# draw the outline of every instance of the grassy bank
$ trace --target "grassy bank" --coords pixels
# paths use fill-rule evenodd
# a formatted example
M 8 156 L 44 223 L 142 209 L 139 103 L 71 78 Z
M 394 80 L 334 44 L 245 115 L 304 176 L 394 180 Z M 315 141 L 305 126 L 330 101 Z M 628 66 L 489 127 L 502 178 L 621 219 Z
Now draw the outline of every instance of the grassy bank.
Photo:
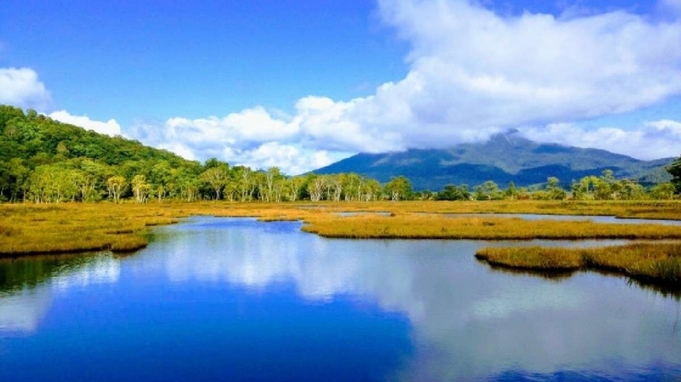
M 537 238 L 552 239 L 624 238 L 631 239 L 681 239 L 681 226 L 599 224 L 586 221 L 529 221 L 485 215 L 452 218 L 442 214 L 504 213 L 566 214 L 681 219 L 681 202 L 567 202 L 563 201 L 433 202 L 395 202 L 350 203 L 344 202 L 304 203 L 234 203 L 218 202 L 122 204 L 103 203 L 93 204 L 67 203 L 43 205 L 27 204 L 0 204 L 0 256 L 14 256 L 42 253 L 60 253 L 110 249 L 114 251 L 132 251 L 146 246 L 150 226 L 175 223 L 179 218 L 195 215 L 206 215 L 240 217 L 251 216 L 265 221 L 288 220 L 301 220 L 305 222 L 304 230 L 329 237 L 368 238 L 428 238 L 451 239 L 520 240 Z M 341 216 L 338 212 L 359 212 L 363 214 L 352 216 Z
M 304 231 L 332 238 L 396 238 L 419 239 L 461 239 L 484 240 L 522 240 L 539 239 L 562 240 L 605 239 L 681 239 L 681 227 L 648 224 L 634 225 L 596 223 L 589 221 L 532 221 L 519 218 L 471 217 L 458 217 L 454 218 L 436 215 L 405 214 L 393 216 L 367 215 L 347 217 L 340 221 L 334 217 L 322 216 L 306 220 L 307 225 L 303 226 Z
M 637 243 L 620 246 L 612 246 L 597 248 L 576 248 L 572 249 L 558 248 L 527 247 L 523 248 L 486 248 L 476 252 L 476 257 L 493 265 L 525 270 L 552 271 L 562 272 L 570 270 L 589 269 L 612 271 L 645 281 L 650 281 L 676 287 L 681 287 L 681 243 Z
M 147 227 L 157 225 L 177 222 L 172 213 L 137 205 L 121 206 L 107 204 L 89 205 L 64 204 L 60 205 L 3 205 L 0 209 L 0 256 L 13 256 L 31 254 L 80 252 L 107 249 L 118 252 L 133 251 L 147 246 Z

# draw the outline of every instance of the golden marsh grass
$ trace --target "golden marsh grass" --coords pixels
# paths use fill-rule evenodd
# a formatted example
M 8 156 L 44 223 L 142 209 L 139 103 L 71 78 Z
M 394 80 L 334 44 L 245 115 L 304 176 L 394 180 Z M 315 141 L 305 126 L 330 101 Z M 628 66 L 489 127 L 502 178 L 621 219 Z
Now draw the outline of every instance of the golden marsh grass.
M 369 214 L 356 216 L 346 217 L 341 221 L 334 217 L 323 216 L 309 219 L 303 229 L 304 231 L 334 238 L 396 238 L 419 239 L 463 239 L 486 240 L 519 240 L 542 239 L 560 240 L 603 239 L 674 239 L 681 238 L 681 227 L 649 224 L 633 225 L 596 223 L 589 221 L 532 221 L 518 218 L 476 217 L 449 217 L 437 215 L 399 214 L 387 216 Z
M 626 245 L 595 248 L 548 248 L 536 247 L 514 248 L 487 248 L 477 251 L 476 257 L 493 265 L 527 270 L 532 269 L 542 271 L 562 271 L 582 269 L 592 269 L 612 271 L 635 278 L 677 287 L 681 287 L 681 243 L 635 243 Z
M 681 201 L 662 202 L 544 201 L 455 202 L 412 201 L 400 202 L 245 203 L 207 202 L 186 203 L 172 202 L 139 204 L 133 203 L 116 204 L 105 202 L 96 204 L 76 203 L 46 204 L 0 204 L 0 256 L 13 256 L 38 253 L 59 253 L 109 249 L 116 251 L 131 251 L 146 246 L 149 227 L 177 222 L 181 218 L 194 215 L 205 215 L 239 217 L 254 217 L 263 221 L 300 220 L 304 222 L 304 230 L 329 237 L 370 238 L 427 238 L 450 239 L 521 240 L 537 238 L 558 239 L 622 238 L 637 239 L 658 239 L 681 238 L 681 227 L 654 225 L 627 225 L 584 222 L 529 221 L 485 215 L 462 217 L 449 217 L 442 214 L 470 214 L 519 213 L 585 215 L 610 215 L 622 217 L 681 219 Z M 341 216 L 340 212 L 360 213 L 354 216 Z

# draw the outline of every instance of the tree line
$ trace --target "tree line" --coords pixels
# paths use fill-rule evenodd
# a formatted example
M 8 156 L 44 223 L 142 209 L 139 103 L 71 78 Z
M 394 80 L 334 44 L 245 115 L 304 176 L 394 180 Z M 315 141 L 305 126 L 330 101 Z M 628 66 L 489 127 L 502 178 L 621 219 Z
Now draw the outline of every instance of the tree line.
M 533 187 L 516 187 L 512 181 L 504 190 L 491 180 L 471 189 L 466 185 L 449 185 L 439 191 L 414 191 L 408 178 L 400 175 L 383 184 L 374 179 L 354 173 L 319 175 L 313 173 L 297 176 L 286 176 L 276 166 L 260 172 L 245 166 L 231 166 L 214 158 L 199 166 L 174 168 L 166 161 L 143 165 L 130 163 L 120 167 L 111 167 L 83 157 L 51 164 L 40 165 L 31 171 L 16 160 L 10 161 L 10 175 L 15 186 L 0 190 L 0 199 L 7 201 L 28 201 L 43 203 L 71 201 L 92 202 L 107 200 L 118 202 L 129 199 L 142 203 L 151 201 L 178 200 L 190 202 L 200 200 L 222 200 L 234 202 L 295 202 L 300 200 L 319 201 L 432 200 L 562 200 L 568 199 L 587 200 L 618 200 L 673 199 L 676 192 L 674 183 L 662 183 L 647 189 L 630 179 L 616 179 L 611 171 L 606 169 L 601 176 L 587 176 L 572 182 L 569 189 L 563 188 L 558 178 L 549 177 L 544 185 Z
M 671 200 L 681 191 L 674 182 L 662 183 L 646 188 L 635 181 L 628 179 L 616 179 L 611 170 L 605 170 L 601 176 L 590 175 L 577 180 L 572 181 L 569 188 L 562 187 L 559 179 L 555 177 L 548 177 L 545 184 L 532 187 L 517 187 L 511 181 L 506 189 L 501 189 L 494 181 L 489 181 L 477 186 L 471 191 L 467 185 L 448 185 L 441 192 L 432 193 L 432 198 L 439 200 L 562 200 L 570 199 L 577 200 L 643 200 L 647 199 L 664 200 Z

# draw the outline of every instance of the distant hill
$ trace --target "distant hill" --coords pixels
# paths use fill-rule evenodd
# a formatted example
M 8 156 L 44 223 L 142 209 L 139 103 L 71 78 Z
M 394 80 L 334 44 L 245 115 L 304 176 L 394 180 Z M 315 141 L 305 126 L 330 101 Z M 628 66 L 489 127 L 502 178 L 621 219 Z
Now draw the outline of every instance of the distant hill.
M 448 184 L 467 184 L 472 187 L 491 179 L 503 188 L 512 180 L 517 186 L 529 186 L 544 183 L 549 176 L 558 177 L 564 187 L 569 187 L 571 182 L 588 175 L 600 175 L 606 169 L 613 170 L 616 177 L 635 179 L 645 185 L 668 181 L 670 177 L 663 168 L 675 159 L 668 158 L 651 161 L 644 161 L 598 149 L 588 149 L 551 144 L 538 143 L 524 138 L 515 132 L 493 136 L 489 141 L 483 143 L 461 144 L 448 149 L 413 149 L 402 152 L 379 154 L 371 154 L 361 153 L 314 171 L 318 174 L 330 174 L 346 172 L 355 172 L 385 182 L 394 176 L 403 175 L 409 178 L 415 190 L 439 190 Z
M 86 130 L 80 127 L 53 120 L 32 110 L 24 113 L 22 109 L 10 106 L 0 105 L 0 162 L 6 163 L 13 159 L 20 159 L 25 161 L 28 166 L 32 168 L 38 165 L 55 163 L 74 158 L 88 158 L 109 165 L 120 165 L 126 162 L 155 162 L 163 160 L 175 167 L 195 164 L 171 152 L 146 146 L 137 141 L 124 138 L 119 136 L 113 137 Z
M 0 201 L 20 201 L 31 195 L 56 194 L 61 198 L 69 191 L 71 196 L 65 199 L 75 199 L 75 189 L 79 188 L 79 199 L 100 200 L 108 195 L 106 181 L 113 176 L 123 176 L 128 183 L 137 175 L 142 175 L 156 187 L 161 184 L 169 190 L 171 185 L 181 187 L 180 176 L 190 179 L 197 178 L 203 169 L 199 162 L 190 161 L 166 150 L 161 150 L 146 146 L 137 141 L 124 138 L 120 136 L 110 137 L 72 125 L 53 120 L 32 110 L 24 111 L 13 106 L 0 105 Z M 123 196 L 129 196 L 131 187 L 124 187 Z M 43 169 L 39 176 L 34 176 L 39 168 Z

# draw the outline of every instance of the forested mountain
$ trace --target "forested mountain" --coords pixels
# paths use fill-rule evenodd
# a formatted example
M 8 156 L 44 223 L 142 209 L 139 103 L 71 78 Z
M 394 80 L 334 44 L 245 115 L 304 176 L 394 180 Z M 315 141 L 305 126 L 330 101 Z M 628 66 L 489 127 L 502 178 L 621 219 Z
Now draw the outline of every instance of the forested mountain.
M 21 200 L 30 192 L 40 190 L 29 190 L 32 185 L 38 187 L 40 182 L 29 184 L 28 180 L 32 175 L 37 182 L 40 174 L 54 178 L 67 177 L 79 177 L 83 179 L 74 179 L 72 183 L 92 191 L 105 188 L 101 183 L 113 176 L 121 176 L 129 180 L 139 173 L 152 178 L 153 173 L 180 172 L 195 177 L 202 172 L 202 166 L 199 162 L 189 161 L 168 151 L 147 147 L 136 141 L 117 136 L 111 137 L 53 120 L 32 110 L 27 112 L 15 107 L 0 105 L 0 200 Z M 89 192 L 83 188 L 80 197 L 99 199 L 104 195 L 84 195 Z
M 449 149 L 435 150 L 412 149 L 407 151 L 382 154 L 371 154 L 361 153 L 328 166 L 314 171 L 318 174 L 329 174 L 349 172 L 355 172 L 384 182 L 395 176 L 403 175 L 410 179 L 416 190 L 440 190 L 448 184 L 467 184 L 471 186 L 478 185 L 490 180 L 500 185 L 505 185 L 512 181 L 518 186 L 528 186 L 545 183 L 548 177 L 557 177 L 565 188 L 573 182 L 589 175 L 600 175 L 605 169 L 611 169 L 616 177 L 636 180 L 645 185 L 649 185 L 668 181 L 672 177 L 663 169 L 675 159 L 671 158 L 649 161 L 642 161 L 624 155 L 616 154 L 603 150 L 571 147 L 554 144 L 543 144 L 531 141 L 522 137 L 515 131 L 507 134 L 500 134 L 483 143 L 461 144 Z

